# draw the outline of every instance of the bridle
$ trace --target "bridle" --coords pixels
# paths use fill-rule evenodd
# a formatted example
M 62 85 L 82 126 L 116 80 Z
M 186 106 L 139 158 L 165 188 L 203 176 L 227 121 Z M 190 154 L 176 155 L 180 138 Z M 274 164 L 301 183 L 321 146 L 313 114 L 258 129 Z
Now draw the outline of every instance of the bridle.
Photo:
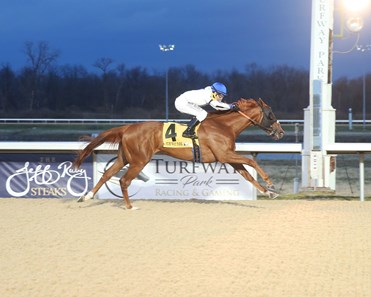
M 250 117 L 246 115 L 246 114 L 239 110 L 238 109 L 238 113 L 244 117 L 249 120 L 256 126 L 257 126 L 263 130 L 270 136 L 274 135 L 275 132 L 272 126 L 277 121 L 276 119 L 271 121 L 270 126 L 268 127 L 262 125 Z M 265 112 L 264 113 L 264 108 L 259 103 L 259 105 L 261 109 L 261 113 L 263 113 L 263 119 L 265 115 L 266 116 L 267 116 Z

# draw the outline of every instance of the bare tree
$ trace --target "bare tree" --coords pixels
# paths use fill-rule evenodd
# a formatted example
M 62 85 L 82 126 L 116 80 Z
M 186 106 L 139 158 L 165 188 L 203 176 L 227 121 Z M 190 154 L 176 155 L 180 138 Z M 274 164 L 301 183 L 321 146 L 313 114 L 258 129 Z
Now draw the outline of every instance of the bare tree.
M 125 79 L 126 68 L 124 64 L 122 63 L 117 66 L 117 69 L 119 82 L 116 93 L 114 107 L 116 111 L 119 105 L 119 102 L 121 95 L 123 87 L 124 87 Z
M 111 58 L 102 57 L 102 58 L 97 59 L 93 66 L 99 69 L 104 73 L 102 74 L 107 74 L 109 70 L 110 65 L 114 62 L 113 61 Z
M 8 65 L 3 65 L 0 70 L 0 109 L 1 109 L 6 112 L 9 110 L 10 106 L 16 107 L 15 93 L 16 87 L 15 85 L 16 81 L 15 79 L 17 77 L 11 68 L 10 65 L 6 64 Z
M 32 70 L 39 75 L 44 74 L 48 70 L 52 63 L 56 61 L 59 56 L 59 51 L 51 49 L 47 41 L 40 41 L 36 44 L 30 41 L 26 41 L 24 45 L 24 52 L 26 55 L 28 61 L 31 65 Z
M 110 66 L 113 62 L 114 61 L 110 58 L 103 57 L 98 59 L 97 59 L 93 66 L 101 70 L 102 72 L 103 93 L 103 99 L 104 107 L 107 111 L 110 108 L 109 103 L 109 89 L 108 85 L 109 83 L 108 79 L 109 75 L 109 70 Z M 114 109 L 112 105 L 111 110 Z
M 29 108 L 32 110 L 38 105 L 39 87 L 42 77 L 51 66 L 55 62 L 59 56 L 59 51 L 51 49 L 47 41 L 39 41 L 36 45 L 31 41 L 27 41 L 24 45 L 23 51 L 27 57 L 27 61 L 30 65 L 31 75 L 30 80 L 31 92 Z

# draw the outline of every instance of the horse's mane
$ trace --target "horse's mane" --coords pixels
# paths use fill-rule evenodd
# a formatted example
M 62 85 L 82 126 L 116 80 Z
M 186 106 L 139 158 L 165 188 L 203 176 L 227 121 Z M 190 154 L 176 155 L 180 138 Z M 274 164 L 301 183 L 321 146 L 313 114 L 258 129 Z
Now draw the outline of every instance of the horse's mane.
M 245 111 L 252 108 L 252 107 L 257 105 L 257 101 L 254 99 L 247 99 L 241 98 L 236 102 L 233 103 L 236 104 L 241 111 Z M 218 110 L 214 110 L 216 111 L 210 111 L 208 114 L 208 118 L 212 118 L 225 115 L 231 113 L 235 111 L 228 110 L 224 111 Z

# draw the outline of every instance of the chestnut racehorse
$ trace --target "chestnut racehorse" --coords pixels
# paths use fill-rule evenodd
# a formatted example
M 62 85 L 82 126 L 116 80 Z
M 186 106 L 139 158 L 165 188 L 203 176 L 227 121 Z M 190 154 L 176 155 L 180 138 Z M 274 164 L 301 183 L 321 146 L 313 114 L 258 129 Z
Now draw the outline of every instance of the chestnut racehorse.
M 284 131 L 271 109 L 262 99 L 241 99 L 234 103 L 238 106 L 238 111 L 218 111 L 210 112 L 198 129 L 198 136 L 202 158 L 202 162 L 207 163 L 215 162 L 228 163 L 246 179 L 250 182 L 261 192 L 272 198 L 277 197 L 273 184 L 269 177 L 259 165 L 252 159 L 240 155 L 235 152 L 235 142 L 238 135 L 245 129 L 252 126 L 258 126 L 275 140 L 282 139 Z M 95 148 L 104 143 L 118 144 L 118 156 L 114 163 L 103 175 L 91 191 L 77 200 L 81 202 L 93 198 L 101 186 L 125 166 L 129 164 L 127 171 L 120 179 L 120 185 L 127 209 L 132 208 L 128 193 L 128 187 L 150 160 L 154 154 L 160 152 L 176 158 L 189 161 L 193 160 L 192 148 L 168 148 L 163 146 L 163 122 L 143 122 L 112 128 L 103 132 L 91 141 L 83 150 L 79 151 L 74 163 L 76 167 L 80 166 L 84 159 L 90 155 Z M 243 164 L 253 167 L 266 183 L 266 188 L 258 183 L 243 166 Z

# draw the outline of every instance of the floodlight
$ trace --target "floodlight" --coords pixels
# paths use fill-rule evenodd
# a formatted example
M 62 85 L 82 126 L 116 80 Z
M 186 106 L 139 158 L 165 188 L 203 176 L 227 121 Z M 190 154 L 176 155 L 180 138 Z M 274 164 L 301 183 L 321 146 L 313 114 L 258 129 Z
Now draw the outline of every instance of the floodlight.
M 351 17 L 347 19 L 346 23 L 347 29 L 351 32 L 356 33 L 360 31 L 363 27 L 363 19 L 360 17 Z
M 175 49 L 175 45 L 173 44 L 165 45 L 163 44 L 159 44 L 159 47 L 161 51 L 173 51 Z
M 369 0 L 343 0 L 343 4 L 345 9 L 350 12 L 352 13 L 356 13 L 360 12 L 365 9 L 368 5 L 369 4 Z
M 168 121 L 169 117 L 168 94 L 168 70 L 167 68 L 165 75 L 165 111 L 166 121 Z M 170 51 L 174 51 L 175 49 L 175 45 L 173 44 L 169 44 L 167 45 L 163 44 L 159 44 L 159 49 L 163 52 L 165 53 Z M 170 54 L 165 54 L 168 55 Z

